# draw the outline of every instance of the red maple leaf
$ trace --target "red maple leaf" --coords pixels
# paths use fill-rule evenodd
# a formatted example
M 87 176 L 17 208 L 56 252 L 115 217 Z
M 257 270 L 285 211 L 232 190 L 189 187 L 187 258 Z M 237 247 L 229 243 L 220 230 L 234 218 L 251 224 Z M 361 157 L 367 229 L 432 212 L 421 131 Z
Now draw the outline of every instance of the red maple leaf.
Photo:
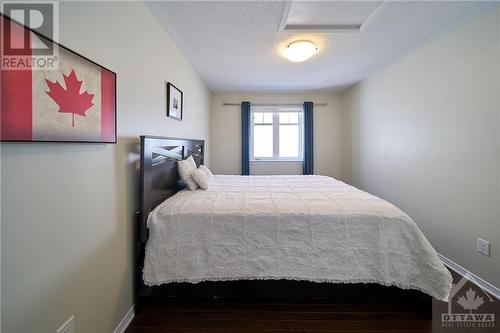
M 46 93 L 58 104 L 60 113 L 72 113 L 72 127 L 74 127 L 74 116 L 76 114 L 86 117 L 85 112 L 94 105 L 92 102 L 94 94 L 89 94 L 87 90 L 80 94 L 81 86 L 83 82 L 78 80 L 74 70 L 67 76 L 63 74 L 66 89 L 64 89 L 58 81 L 52 82 L 46 79 L 46 82 L 49 89 Z

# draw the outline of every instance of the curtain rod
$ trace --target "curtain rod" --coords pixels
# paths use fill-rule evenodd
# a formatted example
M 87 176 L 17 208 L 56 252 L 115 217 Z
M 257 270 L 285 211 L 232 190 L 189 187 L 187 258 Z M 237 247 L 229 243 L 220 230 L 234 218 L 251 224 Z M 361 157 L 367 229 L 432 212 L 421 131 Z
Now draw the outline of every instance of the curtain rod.
M 303 103 L 251 103 L 252 106 L 303 106 Z M 241 106 L 241 104 L 239 103 L 228 103 L 224 102 L 223 105 L 224 106 Z M 327 103 L 312 103 L 316 106 L 327 106 Z

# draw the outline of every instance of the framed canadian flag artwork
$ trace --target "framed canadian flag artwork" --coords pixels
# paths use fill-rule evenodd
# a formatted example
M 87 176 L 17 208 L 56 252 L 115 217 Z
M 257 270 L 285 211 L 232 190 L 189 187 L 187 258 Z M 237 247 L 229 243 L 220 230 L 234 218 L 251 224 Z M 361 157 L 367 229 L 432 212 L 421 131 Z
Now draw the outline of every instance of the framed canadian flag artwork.
M 32 141 L 53 142 L 81 142 L 116 143 L 116 74 L 100 65 L 1 14 L 1 67 L 0 84 L 1 88 L 0 133 L 0 141 L 28 142 Z M 41 55 L 40 50 L 50 49 L 51 51 Z

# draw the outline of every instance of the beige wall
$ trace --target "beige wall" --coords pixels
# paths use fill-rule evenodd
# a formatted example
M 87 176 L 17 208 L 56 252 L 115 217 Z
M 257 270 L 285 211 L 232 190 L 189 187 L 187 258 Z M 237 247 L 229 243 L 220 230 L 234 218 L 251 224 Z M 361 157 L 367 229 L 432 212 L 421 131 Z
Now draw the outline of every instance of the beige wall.
M 490 282 L 500 286 L 500 114 L 500 11 L 499 7 L 429 44 L 370 78 L 342 93 L 342 138 L 343 142 L 342 173 L 344 180 L 393 202 L 414 218 L 437 251 Z M 478 236 L 492 243 L 492 256 L 488 258 L 476 252 L 476 243 Z
M 142 2 L 110 3 L 86 2 L 85 4 L 63 2 L 60 6 L 60 34 L 62 43 L 117 73 L 118 144 L 21 144 L 5 143 L 1 144 L 2 302 L 2 332 L 54 332 L 71 315 L 75 315 L 77 332 L 111 332 L 133 303 L 133 282 L 134 262 L 133 257 L 135 212 L 138 208 L 137 144 L 139 135 L 146 134 L 205 139 L 209 137 L 208 123 L 210 92 L 182 54 Z M 179 122 L 165 117 L 165 81 L 171 81 L 184 91 L 185 102 L 184 120 Z
M 247 100 L 254 103 L 302 103 L 306 101 L 312 101 L 316 103 L 327 103 L 327 106 L 314 106 L 314 165 L 316 174 L 327 175 L 336 178 L 340 177 L 340 101 L 337 95 L 332 93 L 261 94 L 257 93 L 252 94 L 238 93 L 213 93 L 210 122 L 211 141 L 210 158 L 212 170 L 218 174 L 240 174 L 241 168 L 241 115 L 239 106 L 223 106 L 223 102 L 236 103 Z M 264 173 L 263 168 L 269 173 L 282 173 L 280 170 L 287 170 L 283 173 L 291 173 L 298 168 L 289 164 L 278 169 L 266 166 L 254 173 Z

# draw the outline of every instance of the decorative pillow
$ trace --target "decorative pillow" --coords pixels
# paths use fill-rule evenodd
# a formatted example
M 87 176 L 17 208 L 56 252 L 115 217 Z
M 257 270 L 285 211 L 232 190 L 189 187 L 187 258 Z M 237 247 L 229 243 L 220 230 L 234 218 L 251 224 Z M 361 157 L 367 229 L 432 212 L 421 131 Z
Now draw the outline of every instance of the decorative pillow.
M 213 179 L 213 174 L 210 170 L 209 168 L 204 165 L 200 165 L 199 169 L 207 174 L 208 177 L 211 182 Z
M 200 187 L 204 190 L 208 190 L 209 186 L 213 179 L 213 175 L 209 169 L 206 166 L 202 165 L 198 169 L 193 172 L 192 175 L 193 178 Z
M 183 182 L 187 185 L 188 189 L 192 191 L 197 189 L 198 185 L 195 181 L 192 176 L 193 172 L 197 170 L 196 164 L 192 156 L 190 156 L 186 159 L 178 162 L 178 171 L 181 178 Z

